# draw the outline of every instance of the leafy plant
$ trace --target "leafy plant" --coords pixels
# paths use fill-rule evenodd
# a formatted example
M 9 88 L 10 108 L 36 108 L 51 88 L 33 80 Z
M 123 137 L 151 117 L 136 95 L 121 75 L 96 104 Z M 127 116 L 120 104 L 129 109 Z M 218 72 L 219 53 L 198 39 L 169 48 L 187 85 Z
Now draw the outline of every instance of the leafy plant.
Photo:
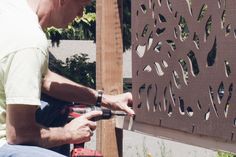
M 218 152 L 217 155 L 217 157 L 236 157 L 236 155 L 232 154 L 233 153 L 222 152 Z
M 87 54 L 81 53 L 83 54 L 77 55 L 77 54 L 70 57 L 66 59 L 66 62 L 60 61 L 62 60 L 58 60 L 52 55 L 50 55 L 50 61 L 49 66 L 50 70 L 62 75 L 63 76 L 76 82 L 92 88 L 95 88 L 96 82 L 96 78 L 95 80 L 96 74 L 96 67 L 95 62 L 88 62 L 88 58 L 89 59 Z
M 130 49 L 131 45 L 131 0 L 126 0 L 124 1 L 123 2 L 123 44 L 124 50 Z
M 51 27 L 46 30 L 46 34 L 49 39 L 51 39 L 51 40 L 53 47 L 56 43 L 57 47 L 60 43 L 60 40 L 94 40 L 96 43 L 96 2 L 92 2 L 92 4 L 86 7 L 83 13 L 83 17 L 76 17 L 73 22 L 68 25 L 67 28 L 59 28 Z M 123 44 L 124 50 L 126 50 L 130 48 L 131 44 L 131 0 L 124 0 L 123 3 Z
M 66 27 L 68 28 L 59 28 L 51 27 L 47 29 L 46 30 L 46 34 L 49 39 L 51 39 L 53 45 L 54 44 L 59 44 L 59 40 L 95 40 L 96 34 L 96 27 L 95 29 L 96 23 L 96 16 L 95 12 L 96 12 L 95 2 L 92 3 L 92 4 L 86 7 L 83 13 L 83 16 L 81 17 L 77 17 Z

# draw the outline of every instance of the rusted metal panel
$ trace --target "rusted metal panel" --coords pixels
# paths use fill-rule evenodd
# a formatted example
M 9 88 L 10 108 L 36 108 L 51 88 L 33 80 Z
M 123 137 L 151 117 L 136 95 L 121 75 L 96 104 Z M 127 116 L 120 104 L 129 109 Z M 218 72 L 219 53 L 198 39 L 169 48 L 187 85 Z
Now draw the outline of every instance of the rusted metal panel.
M 135 122 L 138 122 L 171 129 L 178 130 L 192 134 L 208 136 L 229 142 L 236 142 L 236 102 L 235 87 L 236 75 L 236 61 L 236 0 L 132 0 L 132 71 L 134 106 L 136 114 Z

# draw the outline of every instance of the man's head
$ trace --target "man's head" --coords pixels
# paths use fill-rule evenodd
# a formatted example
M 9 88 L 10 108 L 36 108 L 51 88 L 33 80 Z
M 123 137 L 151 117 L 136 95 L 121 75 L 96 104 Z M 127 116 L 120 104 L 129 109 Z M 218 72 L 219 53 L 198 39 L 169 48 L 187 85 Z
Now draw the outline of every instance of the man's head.
M 90 3 L 90 0 L 28 0 L 29 4 L 34 11 L 35 11 L 38 16 L 40 24 L 43 28 L 50 27 L 50 26 L 61 27 L 66 27 L 70 21 L 71 22 L 76 16 L 81 16 L 83 12 L 83 8 L 88 4 Z

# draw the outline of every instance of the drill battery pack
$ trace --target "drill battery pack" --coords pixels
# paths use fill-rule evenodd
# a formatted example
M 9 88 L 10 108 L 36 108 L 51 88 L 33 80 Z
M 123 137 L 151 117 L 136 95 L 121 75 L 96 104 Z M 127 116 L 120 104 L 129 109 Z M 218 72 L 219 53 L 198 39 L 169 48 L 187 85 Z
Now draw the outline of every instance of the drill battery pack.
M 71 153 L 71 157 L 103 157 L 103 156 L 99 151 L 83 148 L 74 148 Z

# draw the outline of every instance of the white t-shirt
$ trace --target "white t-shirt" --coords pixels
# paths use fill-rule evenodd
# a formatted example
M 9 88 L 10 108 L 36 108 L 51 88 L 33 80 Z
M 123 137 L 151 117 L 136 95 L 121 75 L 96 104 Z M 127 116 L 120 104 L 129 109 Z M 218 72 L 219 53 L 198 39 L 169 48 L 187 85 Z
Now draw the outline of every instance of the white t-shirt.
M 39 24 L 37 15 L 35 14 L 29 6 L 26 0 L 0 0 L 0 55 L 0 59 L 2 58 L 10 53 L 20 49 L 32 47 L 36 47 L 41 49 L 46 55 L 46 53 L 48 46 L 46 37 Z
M 25 61 L 32 65 L 32 68 L 39 69 L 38 73 L 37 71 L 38 76 L 36 77 L 34 72 L 34 77 L 29 74 L 21 72 L 22 76 L 19 75 L 10 79 L 12 82 L 6 87 L 3 82 L 5 76 L 3 74 L 1 78 L 1 71 L 3 67 L 0 67 L 0 147 L 6 142 L 6 127 L 5 123 L 6 113 L 6 104 L 8 100 L 10 103 L 14 102 L 17 104 L 39 105 L 39 91 L 37 91 L 40 85 L 40 74 L 44 72 L 47 67 L 48 44 L 47 39 L 39 24 L 37 15 L 32 11 L 28 4 L 26 0 L 0 0 L 0 66 L 7 65 L 6 61 L 10 63 L 10 59 L 5 59 L 9 56 L 14 56 L 12 55 L 19 51 L 23 54 L 19 57 L 25 58 Z M 14 91 L 14 95 L 19 89 L 26 90 L 21 92 L 23 93 L 29 94 L 24 96 L 28 99 L 11 99 L 7 100 L 4 90 L 8 90 L 8 86 L 10 90 Z M 41 64 L 36 63 L 32 60 L 30 60 L 23 55 L 28 56 L 29 53 L 35 61 Z M 22 72 L 29 67 L 21 67 L 24 69 L 17 68 L 17 70 Z M 30 86 L 25 88 L 24 88 L 23 84 L 27 85 L 26 81 L 30 82 Z M 18 87 L 16 91 L 12 89 L 15 85 Z M 19 79 L 24 80 L 20 82 L 23 86 L 19 86 Z M 33 55 L 30 50 L 35 50 Z M 20 92 L 19 97 L 23 97 Z M 26 50 L 30 52 L 21 52 Z M 14 82 L 14 78 L 18 80 Z M 32 99 L 30 97 L 32 94 Z M 25 63 L 20 64 L 21 65 Z

